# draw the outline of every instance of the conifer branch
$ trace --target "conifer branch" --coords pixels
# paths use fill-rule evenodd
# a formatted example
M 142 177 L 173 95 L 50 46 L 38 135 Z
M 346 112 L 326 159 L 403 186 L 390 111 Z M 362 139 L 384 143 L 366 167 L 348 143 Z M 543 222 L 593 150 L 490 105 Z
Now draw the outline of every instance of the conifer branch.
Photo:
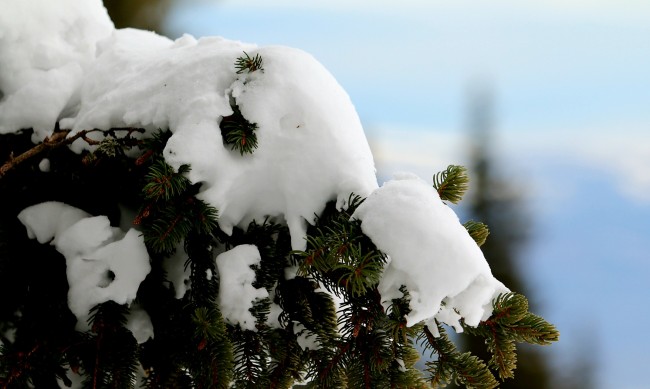
M 478 335 L 486 339 L 487 348 L 492 355 L 488 365 L 497 370 L 501 379 L 513 377 L 517 359 L 515 342 L 525 342 L 533 344 L 546 345 L 559 339 L 559 334 L 555 327 L 540 317 L 528 312 L 528 301 L 523 295 L 511 292 L 499 295 L 493 302 L 493 313 L 491 317 L 476 328 L 463 325 L 467 333 Z
M 255 132 L 258 128 L 258 124 L 249 122 L 246 118 L 244 118 L 239 108 L 236 104 L 232 104 L 233 114 L 222 118 L 221 120 L 220 127 L 224 143 L 231 145 L 231 150 L 238 150 L 242 156 L 244 153 L 251 154 L 257 147 L 257 136 Z
M 259 54 L 255 54 L 255 56 L 251 58 L 248 53 L 244 52 L 244 56 L 238 57 L 235 62 L 235 66 L 237 70 L 236 74 L 240 74 L 246 71 L 249 73 L 259 70 L 263 70 L 262 66 L 263 62 L 262 58 Z
M 150 168 L 148 173 L 145 177 L 146 183 L 143 189 L 145 199 L 153 201 L 168 201 L 181 195 L 191 184 L 185 175 L 190 170 L 188 165 L 182 165 L 177 172 L 161 158 L 157 158 Z
M 503 329 L 518 342 L 525 342 L 543 345 L 547 345 L 559 339 L 559 333 L 555 327 L 540 317 L 529 312 L 528 309 L 528 302 L 525 296 L 512 292 L 499 295 L 493 302 L 493 315 L 484 324 L 488 326 L 498 326 Z
M 487 239 L 490 232 L 487 226 L 483 223 L 470 220 L 463 224 L 466 229 L 470 235 L 479 247 L 483 245 Z
M 408 342 L 408 338 L 415 335 L 420 332 L 418 324 L 412 328 L 408 328 L 406 316 L 411 312 L 410 303 L 410 294 L 404 285 L 402 285 L 399 290 L 404 295 L 398 299 L 393 299 L 387 313 L 387 318 L 386 323 L 390 333 L 395 341 L 401 340 L 401 343 L 405 345 L 410 343 Z
M 34 364 L 32 360 L 34 355 L 38 352 L 40 345 L 38 344 L 34 345 L 29 352 L 19 352 L 11 353 L 8 349 L 8 347 L 3 344 L 0 350 L 0 361 L 2 361 L 2 370 L 0 376 L 0 383 L 3 389 L 24 386 L 26 387 L 29 377 L 30 370 L 32 370 Z
M 351 195 L 347 209 L 328 211 L 316 219 L 315 228 L 307 238 L 307 251 L 292 253 L 296 256 L 299 267 L 299 274 L 312 277 L 320 282 L 332 292 L 338 295 L 342 289 L 347 293 L 353 296 L 360 296 L 370 292 L 375 288 L 381 278 L 386 259 L 386 255 L 379 251 L 371 240 L 362 233 L 360 220 L 351 220 L 351 216 L 363 200 L 357 196 Z
M 433 176 L 433 185 L 440 197 L 444 201 L 449 201 L 455 204 L 461 200 L 468 188 L 469 179 L 466 167 L 455 165 L 449 165 L 446 170 L 438 173 Z
M 269 387 L 269 382 L 267 361 L 269 358 L 268 351 L 263 343 L 259 333 L 251 331 L 246 331 L 234 327 L 231 331 L 231 335 L 234 341 L 233 353 L 234 355 L 234 366 L 235 380 L 237 387 L 248 388 Z
M 130 137 L 133 132 L 144 132 L 144 129 L 134 128 L 116 128 L 109 130 L 102 130 L 98 129 L 84 130 L 80 131 L 69 137 L 68 136 L 71 130 L 67 129 L 60 130 L 57 123 L 56 127 L 51 136 L 46 138 L 40 143 L 28 150 L 15 157 L 11 156 L 0 168 L 0 179 L 6 175 L 10 171 L 22 163 L 47 151 L 72 144 L 78 139 L 82 139 L 90 145 L 100 145 L 101 147 L 102 142 L 96 141 L 88 137 L 88 134 L 95 132 L 101 132 L 105 134 L 114 134 L 115 131 L 128 131 L 124 139 L 129 141 L 125 143 L 131 146 L 135 144 L 134 140 Z M 108 152 L 108 147 L 106 144 L 102 149 L 103 152 Z M 113 156 L 115 151 L 112 151 Z
M 490 372 L 485 363 L 475 356 L 468 352 L 464 353 L 459 353 L 447 336 L 443 328 L 438 326 L 439 336 L 434 336 L 430 329 L 425 324 L 421 338 L 425 349 L 433 350 L 437 355 L 437 360 L 431 362 L 427 362 L 427 369 L 431 374 L 431 382 L 432 386 L 437 387 L 453 380 L 458 384 L 462 384 L 469 388 L 491 389 L 498 386 L 496 379 Z
M 193 348 L 187 353 L 190 371 L 195 383 L 192 387 L 224 389 L 229 388 L 233 375 L 233 363 L 232 344 L 228 336 L 225 324 L 216 306 L 200 307 L 194 310 L 192 317 L 192 321 L 194 325 Z
M 47 138 L 42 142 L 30 149 L 22 153 L 16 157 L 10 156 L 10 159 L 0 167 L 0 179 L 11 170 L 20 164 L 31 158 L 36 156 L 47 150 L 56 148 L 70 144 L 75 140 L 85 135 L 81 132 L 70 138 L 66 138 L 70 131 L 71 130 L 60 130 L 54 132 L 51 136 Z
M 182 165 L 177 172 L 166 163 L 162 156 L 166 134 L 159 132 L 147 146 L 152 148 L 145 151 L 149 165 L 142 191 L 142 195 L 145 201 L 133 223 L 143 225 L 145 244 L 157 253 L 166 254 L 172 253 L 180 242 L 193 232 L 204 235 L 210 235 L 218 230 L 217 220 L 218 214 L 217 210 L 195 197 L 198 188 L 192 185 L 186 175 L 190 170 L 189 165 Z
M 92 333 L 88 338 L 87 345 L 90 351 L 82 361 L 85 370 L 92 373 L 87 377 L 86 384 L 93 388 L 115 387 L 134 388 L 136 383 L 136 374 L 138 363 L 137 343 L 130 331 L 124 328 L 128 311 L 126 306 L 109 301 L 93 307 L 90 311 L 89 323 L 91 327 Z
M 335 349 L 335 353 L 331 357 L 324 359 L 327 363 L 324 369 L 319 372 L 319 382 L 325 387 L 336 387 L 332 385 L 338 384 L 342 378 L 343 368 L 342 369 L 343 362 L 346 358 L 351 348 L 351 343 L 342 343 Z

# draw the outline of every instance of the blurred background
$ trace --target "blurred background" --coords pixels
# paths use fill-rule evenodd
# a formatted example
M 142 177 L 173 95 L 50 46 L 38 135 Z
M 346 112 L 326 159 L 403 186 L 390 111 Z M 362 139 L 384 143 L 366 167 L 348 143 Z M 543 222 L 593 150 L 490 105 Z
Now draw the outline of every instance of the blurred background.
M 188 32 L 196 37 L 214 35 L 261 45 L 288 45 L 308 51 L 327 67 L 352 97 L 372 146 L 380 181 L 389 180 L 395 172 L 410 171 L 427 180 L 451 163 L 469 166 L 472 191 L 456 211 L 462 218 L 487 222 L 492 233 L 483 249 L 495 275 L 512 289 L 527 294 L 533 310 L 555 324 L 561 332 L 560 342 L 549 347 L 535 347 L 522 350 L 517 378 L 502 387 L 521 388 L 650 388 L 644 372 L 650 364 L 650 338 L 643 333 L 650 324 L 650 257 L 647 247 L 650 242 L 650 2 L 643 0 L 536 0 L 452 1 L 431 0 L 375 1 L 221 0 L 104 0 L 117 26 L 151 29 L 175 39 Z M 461 338 L 464 348 L 476 348 L 471 339 Z

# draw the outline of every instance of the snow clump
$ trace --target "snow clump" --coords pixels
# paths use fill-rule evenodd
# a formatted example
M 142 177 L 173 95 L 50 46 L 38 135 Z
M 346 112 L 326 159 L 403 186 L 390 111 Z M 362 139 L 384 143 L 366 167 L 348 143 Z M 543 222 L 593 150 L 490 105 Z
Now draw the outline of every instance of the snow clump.
M 473 326 L 488 318 L 492 311 L 491 302 L 499 293 L 508 292 L 507 288 L 492 276 L 490 269 L 479 247 L 459 221 L 455 213 L 443 203 L 432 185 L 413 175 L 402 175 L 374 191 L 356 210 L 352 217 L 360 220 L 362 230 L 389 258 L 378 287 L 385 309 L 389 308 L 392 299 L 401 298 L 400 286 L 405 286 L 410 294 L 410 313 L 407 318 L 409 326 L 421 321 L 436 318 L 448 324 L 457 324 L 457 318 L 452 315 L 457 310 L 468 325 Z
M 77 329 L 81 331 L 88 330 L 89 311 L 93 306 L 109 301 L 113 301 L 119 304 L 130 304 L 135 298 L 140 284 L 151 270 L 149 257 L 141 234 L 132 228 L 126 232 L 111 226 L 107 216 L 91 216 L 83 211 L 60 202 L 46 202 L 27 207 L 17 216 L 27 229 L 30 238 L 35 238 L 41 243 L 51 242 L 66 259 L 66 272 L 69 286 L 68 297 L 68 306 L 77 319 Z M 147 326 L 146 321 L 141 313 L 137 319 L 139 327 Z
M 41 141 L 51 133 L 57 120 L 73 112 L 80 99 L 79 91 L 87 70 L 96 59 L 96 43 L 112 34 L 114 26 L 100 0 L 58 0 L 54 2 L 47 0 L 2 0 L 0 6 L 0 82 L 0 133 L 11 133 L 24 128 L 34 128 L 34 141 Z
M 253 245 L 240 245 L 217 256 L 216 263 L 219 273 L 219 307 L 224 318 L 228 323 L 240 325 L 242 329 L 255 330 L 255 319 L 250 311 L 255 301 L 270 296 L 265 288 L 254 288 L 252 285 L 255 280 L 255 272 L 251 267 L 260 264 L 261 256 L 257 247 Z

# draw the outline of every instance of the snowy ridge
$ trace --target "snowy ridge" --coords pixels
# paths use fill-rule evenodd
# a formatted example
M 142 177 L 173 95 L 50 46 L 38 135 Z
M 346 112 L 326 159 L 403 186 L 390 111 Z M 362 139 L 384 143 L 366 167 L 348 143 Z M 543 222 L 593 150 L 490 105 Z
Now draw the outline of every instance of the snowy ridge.
M 164 152 L 165 160 L 175 168 L 190 164 L 189 180 L 202 184 L 198 197 L 218 209 L 220 228 L 227 233 L 269 216 L 288 225 L 293 249 L 305 249 L 306 226 L 333 200 L 342 208 L 352 192 L 368 199 L 355 212 L 365 232 L 390 259 L 379 286 L 384 305 L 401 296 L 400 285 L 406 285 L 412 296 L 409 325 L 432 317 L 456 326 L 461 316 L 471 326 L 490 315 L 490 300 L 507 289 L 492 276 L 483 255 L 451 210 L 442 202 L 431 185 L 412 177 L 398 179 L 378 188 L 373 159 L 359 119 L 349 97 L 332 76 L 309 54 L 287 47 L 261 47 L 217 37 L 197 39 L 188 35 L 173 41 L 150 32 L 130 29 L 115 30 L 99 0 L 68 0 L 61 2 L 2 0 L 7 4 L 0 18 L 0 134 L 33 127 L 37 142 L 51 134 L 57 122 L 73 133 L 94 128 L 139 127 L 149 132 L 163 127 L 173 132 Z M 53 238 L 55 246 L 66 257 L 70 287 L 70 308 L 83 324 L 92 305 L 109 300 L 130 304 L 150 267 L 143 240 L 133 229 L 125 233 L 110 227 L 105 216 L 90 217 L 59 203 L 47 203 L 24 209 L 22 220 L 31 235 L 43 243 Z M 234 274 L 244 278 L 228 289 L 247 291 L 227 298 L 225 288 L 220 294 L 222 309 L 233 303 L 232 312 L 224 315 L 232 322 L 252 329 L 251 312 L 234 309 L 249 305 L 256 299 L 269 296 L 266 291 L 241 287 L 252 282 L 253 273 L 249 266 L 260 260 L 256 247 L 242 246 L 220 255 L 217 262 L 222 279 Z M 258 149 L 244 156 L 224 144 L 219 125 L 222 118 L 231 115 L 235 104 L 248 121 L 257 124 Z M 263 69 L 238 75 L 233 62 L 245 52 L 263 57 Z M 177 298 L 185 293 L 184 274 L 177 270 L 174 280 Z M 92 148 L 80 139 L 71 147 L 77 152 Z M 127 263 L 121 259 L 127 256 L 136 258 Z M 109 269 L 115 280 L 105 279 Z M 28 14 L 29 26 L 23 27 Z

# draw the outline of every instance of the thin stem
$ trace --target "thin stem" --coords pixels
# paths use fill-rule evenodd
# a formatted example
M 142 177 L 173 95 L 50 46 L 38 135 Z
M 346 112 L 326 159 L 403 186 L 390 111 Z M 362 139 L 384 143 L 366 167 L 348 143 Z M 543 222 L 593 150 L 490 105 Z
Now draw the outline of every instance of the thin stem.
M 24 152 L 16 157 L 10 156 L 9 160 L 0 167 L 0 179 L 4 177 L 7 173 L 23 162 L 44 152 L 44 151 L 53 149 L 72 144 L 77 139 L 81 138 L 89 144 L 94 146 L 100 142 L 88 138 L 87 134 L 94 132 L 104 132 L 127 131 L 126 138 L 130 137 L 133 132 L 143 132 L 143 129 L 133 128 L 116 128 L 111 130 L 105 131 L 99 129 L 83 130 L 70 137 L 67 137 L 71 130 L 67 129 L 59 130 L 58 124 L 51 136 L 44 139 L 44 141 Z

